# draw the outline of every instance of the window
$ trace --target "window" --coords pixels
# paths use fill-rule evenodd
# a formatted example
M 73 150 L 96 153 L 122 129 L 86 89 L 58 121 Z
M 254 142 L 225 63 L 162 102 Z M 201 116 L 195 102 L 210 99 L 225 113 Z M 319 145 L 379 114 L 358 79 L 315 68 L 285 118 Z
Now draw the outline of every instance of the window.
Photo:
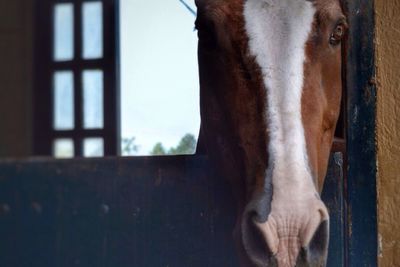
M 182 2 L 178 0 L 158 0 L 154 1 L 142 0 L 120 0 L 120 25 L 121 101 L 121 119 L 122 155 L 141 155 L 170 153 L 175 154 L 190 154 L 194 152 L 200 124 L 198 67 L 197 62 L 197 33 L 194 29 L 194 1 Z
M 35 96 L 35 122 L 34 151 L 36 155 L 51 155 L 64 158 L 114 155 L 185 154 L 194 153 L 200 124 L 198 72 L 197 67 L 197 35 L 194 29 L 195 12 L 194 2 L 187 3 L 182 0 L 157 1 L 133 0 L 44 0 L 39 3 L 38 22 L 45 27 L 39 27 L 36 45 L 36 56 L 40 57 L 38 69 Z
M 89 157 L 111 155 L 116 155 L 119 149 L 118 142 L 118 121 L 117 102 L 118 90 L 116 72 L 116 49 L 115 42 L 110 40 L 115 40 L 115 2 L 107 0 L 44 0 L 38 2 L 37 22 L 41 27 L 37 27 L 36 50 L 35 54 L 37 58 L 36 79 L 36 87 L 34 97 L 34 154 L 39 155 L 52 155 L 59 158 L 67 158 L 84 156 Z

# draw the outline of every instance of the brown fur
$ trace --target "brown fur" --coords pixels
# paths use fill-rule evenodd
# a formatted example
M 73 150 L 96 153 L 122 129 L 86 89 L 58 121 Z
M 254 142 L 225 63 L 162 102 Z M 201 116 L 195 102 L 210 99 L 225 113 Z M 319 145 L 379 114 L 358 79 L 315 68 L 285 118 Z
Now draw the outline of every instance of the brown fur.
M 235 233 L 235 237 L 242 260 L 242 266 L 252 266 L 246 257 L 241 240 L 241 220 L 244 209 L 256 192 L 263 190 L 268 160 L 267 150 L 268 140 L 268 132 L 265 115 L 267 100 L 260 68 L 249 52 L 248 39 L 244 28 L 243 7 L 243 0 L 197 0 L 198 14 L 196 25 L 199 35 L 199 56 L 201 116 L 202 120 L 200 142 L 206 145 L 206 152 L 219 171 L 220 174 L 231 181 L 238 205 L 238 217 Z M 329 37 L 337 22 L 343 16 L 338 0 L 315 0 L 317 11 L 312 33 L 306 46 L 305 78 L 302 100 L 302 116 L 311 170 L 316 179 L 315 183 L 321 190 L 326 172 L 328 159 L 339 110 L 341 94 L 341 48 L 329 46 Z

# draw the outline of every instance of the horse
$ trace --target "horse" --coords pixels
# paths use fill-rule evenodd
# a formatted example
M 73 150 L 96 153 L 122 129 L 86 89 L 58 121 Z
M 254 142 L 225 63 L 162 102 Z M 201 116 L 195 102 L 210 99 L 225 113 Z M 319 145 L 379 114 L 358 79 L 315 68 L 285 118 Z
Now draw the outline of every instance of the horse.
M 239 256 L 240 266 L 275 266 L 282 267 L 305 266 L 326 266 L 329 238 L 329 212 L 320 197 L 340 109 L 342 89 L 342 42 L 348 27 L 340 0 L 196 0 L 198 13 L 195 24 L 198 31 L 198 54 L 200 85 L 200 101 L 201 123 L 199 141 L 218 173 L 230 181 L 237 201 L 237 218 L 233 235 Z

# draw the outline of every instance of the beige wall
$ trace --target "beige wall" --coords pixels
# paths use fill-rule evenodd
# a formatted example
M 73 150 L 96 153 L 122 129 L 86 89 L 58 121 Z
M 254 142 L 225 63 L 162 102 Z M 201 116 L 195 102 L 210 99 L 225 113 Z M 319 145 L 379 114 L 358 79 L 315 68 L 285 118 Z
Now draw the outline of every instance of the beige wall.
M 379 237 L 381 245 L 379 255 L 380 266 L 391 267 L 395 267 L 400 266 L 400 150 L 400 0 L 375 0 L 376 10 L 376 43 L 378 99 L 377 112 L 377 136 L 378 158 L 378 180 L 379 202 L 378 206 L 379 210 Z
M 33 26 L 33 0 L 0 0 L 0 157 L 21 157 L 31 154 L 31 103 L 30 99 L 32 84 L 32 58 L 33 36 L 32 32 Z

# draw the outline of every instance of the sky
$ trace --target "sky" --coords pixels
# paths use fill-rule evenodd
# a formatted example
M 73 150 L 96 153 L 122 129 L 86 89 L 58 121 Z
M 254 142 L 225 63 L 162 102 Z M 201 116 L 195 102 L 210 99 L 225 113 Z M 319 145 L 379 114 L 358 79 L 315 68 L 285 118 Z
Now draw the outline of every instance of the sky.
M 157 142 L 162 142 L 164 146 L 168 148 L 177 145 L 180 139 L 187 133 L 192 133 L 197 137 L 200 125 L 198 69 L 197 64 L 197 33 L 194 29 L 195 16 L 186 9 L 179 0 L 120 0 L 121 90 L 121 134 L 123 138 L 135 137 L 135 142 L 139 149 L 137 154 L 146 155 Z M 191 7 L 195 10 L 194 0 L 186 0 Z

